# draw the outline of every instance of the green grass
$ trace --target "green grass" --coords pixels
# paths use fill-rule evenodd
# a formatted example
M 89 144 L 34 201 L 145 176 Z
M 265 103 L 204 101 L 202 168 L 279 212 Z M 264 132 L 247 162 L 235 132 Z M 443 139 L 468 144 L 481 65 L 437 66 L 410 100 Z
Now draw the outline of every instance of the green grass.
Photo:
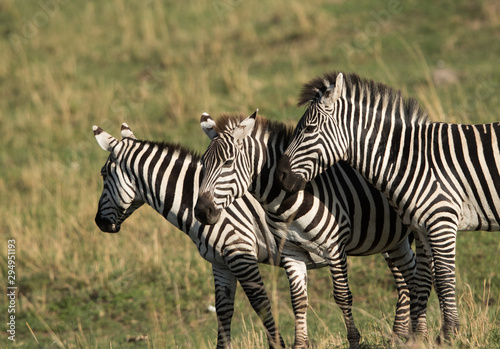
M 0 338 L 9 348 L 104 348 L 202 348 L 216 345 L 216 317 L 206 309 L 214 303 L 211 266 L 200 258 L 193 243 L 149 208 L 142 208 L 125 223 L 118 235 L 101 234 L 93 221 L 101 188 L 99 171 L 107 156 L 95 142 L 91 128 L 95 123 L 117 137 L 121 123 L 128 122 L 138 138 L 178 142 L 200 152 L 209 144 L 197 123 L 204 110 L 215 116 L 225 111 L 251 112 L 257 108 L 267 117 L 294 124 L 304 111 L 294 106 L 302 84 L 328 70 L 346 70 L 391 85 L 420 100 L 435 120 L 476 123 L 499 121 L 500 57 L 500 7 L 496 1 L 387 2 L 267 1 L 255 2 L 235 0 L 130 2 L 125 0 L 76 2 L 64 1 L 33 2 L 6 0 L 0 4 L 0 198 L 0 257 L 1 284 L 6 288 L 7 239 L 16 238 L 17 283 L 20 296 L 17 302 L 16 343 L 9 342 L 2 326 Z M 459 348 L 500 348 L 500 242 L 498 233 L 459 232 L 457 251 L 457 291 L 462 327 L 453 346 Z M 350 284 L 354 294 L 355 318 L 362 333 L 364 348 L 385 348 L 390 334 L 396 296 L 393 280 L 381 256 L 350 258 Z M 317 270 L 309 273 L 310 308 L 308 321 L 311 340 L 318 347 L 346 347 L 345 332 L 340 312 L 333 301 L 328 270 Z M 238 348 L 268 347 L 261 324 L 239 288 L 233 325 L 234 344 Z M 278 323 L 287 344 L 293 339 L 293 319 L 284 272 L 263 265 L 262 269 Z M 436 85 L 431 77 L 440 59 L 456 72 L 458 83 Z M 438 306 L 434 292 L 427 312 L 431 333 L 436 336 L 440 323 Z M 0 323 L 8 322 L 6 295 L 0 302 Z M 148 334 L 148 341 L 127 343 L 128 338 Z

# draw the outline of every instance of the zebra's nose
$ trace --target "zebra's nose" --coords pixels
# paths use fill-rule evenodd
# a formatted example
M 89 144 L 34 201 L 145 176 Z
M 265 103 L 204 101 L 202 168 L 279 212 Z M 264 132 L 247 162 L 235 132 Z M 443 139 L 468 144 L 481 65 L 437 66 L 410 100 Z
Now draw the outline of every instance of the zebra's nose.
M 211 225 L 215 224 L 219 219 L 222 211 L 216 209 L 216 208 L 209 196 L 205 194 L 199 197 L 195 206 L 194 210 L 196 219 L 202 223 L 202 224 Z
M 111 222 L 107 219 L 102 217 L 99 212 L 96 214 L 95 221 L 96 225 L 101 229 L 101 231 L 108 233 L 115 233 L 119 232 L 121 226 L 119 224 L 115 224 Z
M 275 179 L 283 190 L 290 193 L 295 193 L 304 189 L 306 185 L 306 181 L 299 175 L 294 173 L 291 169 L 290 160 L 287 155 L 283 155 L 279 161 L 275 173 Z

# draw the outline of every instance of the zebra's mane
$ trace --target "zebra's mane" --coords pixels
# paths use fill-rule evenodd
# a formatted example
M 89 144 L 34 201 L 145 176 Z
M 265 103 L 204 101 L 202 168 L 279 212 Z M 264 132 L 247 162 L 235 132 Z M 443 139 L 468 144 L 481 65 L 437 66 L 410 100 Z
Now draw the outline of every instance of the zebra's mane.
M 243 114 L 229 113 L 226 113 L 222 114 L 218 117 L 214 126 L 214 129 L 218 134 L 233 130 L 239 123 L 247 117 L 248 116 Z
M 171 153 L 177 151 L 179 152 L 179 157 L 182 158 L 190 157 L 193 162 L 199 162 L 201 159 L 201 155 L 196 152 L 185 147 L 179 144 L 163 141 L 138 140 L 137 140 L 135 140 L 149 146 L 157 147 L 160 150 L 167 150 Z
M 349 99 L 354 87 L 358 94 L 360 90 L 367 91 L 371 96 L 373 101 L 375 96 L 387 97 L 390 103 L 394 103 L 399 109 L 399 104 L 402 99 L 404 106 L 404 116 L 408 122 L 425 123 L 429 121 L 427 112 L 421 108 L 417 100 L 410 98 L 401 98 L 401 90 L 396 90 L 384 84 L 365 79 L 360 77 L 356 74 L 352 73 L 348 74 L 344 73 L 344 84 L 347 94 L 347 99 Z M 299 107 L 305 105 L 309 106 L 318 100 L 323 94 L 328 87 L 335 84 L 337 76 L 340 72 L 329 72 L 317 77 L 304 85 L 300 94 L 298 104 Z
M 289 126 L 282 122 L 270 120 L 263 116 L 259 115 L 256 118 L 256 123 L 254 127 L 254 133 L 258 130 L 264 131 L 268 133 L 278 134 L 282 137 L 285 137 L 286 141 L 290 140 L 293 132 L 293 127 Z M 222 114 L 217 120 L 214 129 L 217 133 L 231 131 L 243 120 L 247 117 L 247 115 L 241 114 Z

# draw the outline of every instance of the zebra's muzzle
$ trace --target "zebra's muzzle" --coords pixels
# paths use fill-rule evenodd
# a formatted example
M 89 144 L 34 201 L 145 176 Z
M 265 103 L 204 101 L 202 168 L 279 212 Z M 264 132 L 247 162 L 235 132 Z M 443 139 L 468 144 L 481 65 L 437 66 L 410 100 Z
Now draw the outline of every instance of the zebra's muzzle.
M 287 155 L 283 155 L 279 161 L 275 173 L 275 179 L 283 190 L 290 193 L 296 193 L 304 189 L 306 185 L 306 182 L 303 177 L 291 171 L 290 160 Z
M 111 233 L 116 233 L 120 231 L 121 225 L 113 223 L 112 223 L 106 219 L 102 218 L 98 213 L 95 218 L 96 225 L 99 227 L 102 232 Z
M 194 210 L 196 219 L 203 224 L 210 225 L 217 223 L 220 218 L 221 214 L 221 210 L 216 208 L 212 201 L 210 195 L 207 193 L 205 193 L 199 196 Z

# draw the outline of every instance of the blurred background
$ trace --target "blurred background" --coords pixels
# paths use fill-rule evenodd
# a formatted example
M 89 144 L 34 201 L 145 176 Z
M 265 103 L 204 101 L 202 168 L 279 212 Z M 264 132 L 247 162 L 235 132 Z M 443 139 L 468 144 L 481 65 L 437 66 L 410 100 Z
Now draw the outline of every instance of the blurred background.
M 16 239 L 16 280 L 18 287 L 16 315 L 16 343 L 9 341 L 3 324 L 0 339 L 8 348 L 120 348 L 207 348 L 216 346 L 216 314 L 207 310 L 214 302 L 211 265 L 200 258 L 194 244 L 149 207 L 142 208 L 124 223 L 119 234 L 103 234 L 93 223 L 102 186 L 99 172 L 108 155 L 95 142 L 91 125 L 97 125 L 118 137 L 121 124 L 126 121 L 139 139 L 174 141 L 201 153 L 209 143 L 199 126 L 201 112 L 208 112 L 215 118 L 222 112 L 252 113 L 257 107 L 262 115 L 294 125 L 305 110 L 294 105 L 302 85 L 321 73 L 334 70 L 352 72 L 402 90 L 404 96 L 417 98 L 435 122 L 474 123 L 500 122 L 500 4 L 497 0 L 436 2 L 391 0 L 383 1 L 245 1 L 241 0 L 129 1 L 124 0 L 75 2 L 66 0 L 0 1 L 0 255 L 3 290 L 7 284 L 7 239 Z M 459 232 L 457 252 L 457 295 L 462 327 L 453 346 L 471 348 L 500 347 L 500 233 Z M 354 295 L 354 315 L 363 336 L 363 348 L 386 348 L 390 337 L 396 299 L 395 285 L 381 255 L 349 259 L 350 285 Z M 347 347 L 341 314 L 334 302 L 328 270 L 317 270 L 309 273 L 310 310 L 308 320 L 313 347 Z M 280 329 L 289 346 L 293 341 L 293 315 L 289 301 L 288 284 L 281 269 L 261 267 Z M 233 340 L 236 348 L 268 347 L 262 326 L 239 287 L 233 325 Z M 440 325 L 439 309 L 434 292 L 427 312 L 431 334 L 436 336 Z M 8 297 L 0 296 L 0 323 L 8 322 Z

